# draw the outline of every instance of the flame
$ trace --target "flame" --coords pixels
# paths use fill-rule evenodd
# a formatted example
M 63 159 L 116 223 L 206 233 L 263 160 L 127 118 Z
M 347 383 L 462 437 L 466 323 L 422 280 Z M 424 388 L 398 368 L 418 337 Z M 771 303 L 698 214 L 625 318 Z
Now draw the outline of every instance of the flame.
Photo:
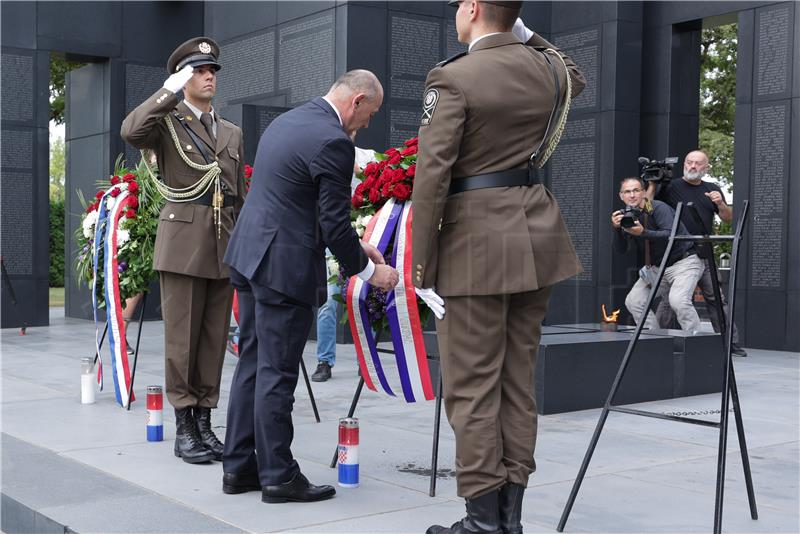
M 601 307 L 603 315 L 603 321 L 609 323 L 616 323 L 620 313 L 620 309 L 614 310 L 610 316 L 607 314 L 606 309 L 604 304 L 602 304 Z

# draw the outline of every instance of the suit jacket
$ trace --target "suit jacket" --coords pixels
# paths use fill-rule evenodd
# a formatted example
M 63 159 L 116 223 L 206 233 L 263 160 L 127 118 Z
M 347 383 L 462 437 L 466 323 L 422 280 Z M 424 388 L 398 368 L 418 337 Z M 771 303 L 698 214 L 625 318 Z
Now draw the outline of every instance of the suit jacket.
M 317 98 L 276 118 L 264 132 L 259 142 L 248 196 L 231 238 L 224 261 L 252 281 L 311 305 L 321 304 L 327 299 L 324 251 L 328 246 L 349 275 L 360 273 L 366 266 L 367 258 L 350 223 L 350 183 L 354 161 L 354 145 L 343 129 L 334 110 L 323 98 Z
M 552 73 L 542 55 L 532 46 L 556 48 L 536 34 L 524 45 L 512 33 L 501 33 L 481 39 L 468 54 L 431 69 L 427 77 L 422 127 L 419 131 L 419 150 L 413 194 L 413 258 L 416 287 L 435 287 L 442 296 L 507 294 L 539 289 L 579 273 L 581 269 L 555 199 L 543 185 L 480 189 L 447 196 L 450 182 L 464 177 L 524 167 L 542 139 L 554 103 L 555 87 Z M 573 97 L 586 85 L 572 59 L 562 54 L 568 70 L 554 57 L 562 91 L 566 91 L 566 75 L 571 76 Z
M 191 168 L 180 158 L 164 120 L 165 115 L 169 114 L 181 146 L 189 159 L 200 164 L 206 163 L 195 143 L 172 113 L 176 112 L 186 118 L 187 125 L 206 144 L 203 148 L 208 156 L 216 158 L 222 171 L 220 178 L 223 194 L 236 196 L 234 206 L 222 208 L 221 216 L 222 228 L 219 238 L 212 207 L 198 204 L 167 202 L 161 210 L 156 239 L 153 265 L 155 270 L 164 271 L 211 279 L 228 278 L 228 267 L 222 262 L 236 216 L 243 205 L 245 192 L 242 130 L 217 114 L 217 138 L 215 143 L 191 110 L 172 92 L 162 88 L 131 112 L 122 123 L 121 134 L 123 139 L 134 147 L 154 149 L 156 155 L 160 176 L 164 183 L 173 188 L 185 188 L 197 182 L 205 173 Z

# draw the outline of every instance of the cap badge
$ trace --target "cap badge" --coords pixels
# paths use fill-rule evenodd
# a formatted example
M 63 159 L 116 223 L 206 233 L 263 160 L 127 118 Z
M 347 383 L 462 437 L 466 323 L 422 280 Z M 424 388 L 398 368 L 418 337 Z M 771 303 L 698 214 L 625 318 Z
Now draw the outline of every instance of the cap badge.
M 199 49 L 201 53 L 206 54 L 210 54 L 211 52 L 211 47 L 209 43 L 205 42 L 201 42 L 199 45 Z

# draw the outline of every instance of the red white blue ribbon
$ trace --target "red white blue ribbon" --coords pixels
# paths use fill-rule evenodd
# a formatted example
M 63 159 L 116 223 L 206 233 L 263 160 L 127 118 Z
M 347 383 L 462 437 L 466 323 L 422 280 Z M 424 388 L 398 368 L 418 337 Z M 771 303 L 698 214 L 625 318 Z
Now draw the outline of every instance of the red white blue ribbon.
M 391 198 L 373 217 L 367 226 L 363 239 L 384 253 L 395 235 L 392 263 L 399 271 L 401 278 L 400 283 L 387 296 L 387 316 L 394 352 L 394 356 L 377 352 L 377 344 L 371 327 L 366 301 L 370 285 L 356 276 L 351 277 L 346 297 L 350 328 L 365 384 L 371 390 L 378 391 L 378 385 L 387 395 L 396 396 L 402 394 L 407 403 L 434 398 L 422 335 L 422 329 L 410 269 L 405 268 L 411 264 L 411 203 L 397 203 Z
M 135 400 L 133 393 L 129 399 L 128 394 L 131 379 L 128 362 L 124 322 L 120 294 L 118 265 L 117 258 L 119 221 L 133 199 L 127 191 L 127 184 L 118 184 L 108 189 L 99 201 L 98 218 L 95 229 L 93 260 L 92 303 L 96 330 L 95 343 L 98 356 L 98 382 L 102 391 L 104 383 L 102 356 L 99 346 L 98 306 L 97 297 L 97 273 L 100 266 L 98 260 L 100 247 L 103 246 L 103 264 L 104 294 L 106 306 L 107 335 L 112 367 L 112 374 L 117 402 L 123 407 L 127 407 L 129 403 Z M 113 198 L 110 193 L 115 189 L 120 189 L 120 194 Z M 107 199 L 113 199 L 113 205 L 109 208 Z

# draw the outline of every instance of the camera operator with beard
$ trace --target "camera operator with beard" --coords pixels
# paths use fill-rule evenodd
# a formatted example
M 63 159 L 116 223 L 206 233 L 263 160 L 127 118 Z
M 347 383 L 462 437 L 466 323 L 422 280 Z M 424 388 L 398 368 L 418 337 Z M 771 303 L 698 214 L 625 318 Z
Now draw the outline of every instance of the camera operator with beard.
M 615 246 L 619 252 L 626 252 L 631 240 L 644 249 L 646 265 L 640 271 L 640 276 L 626 297 L 625 304 L 637 323 L 645 319 L 647 299 L 658 274 L 658 269 L 665 252 L 675 215 L 674 209 L 663 202 L 646 198 L 643 182 L 637 177 L 629 177 L 621 180 L 619 197 L 627 207 L 611 213 L 611 223 L 615 231 Z M 689 333 L 697 332 L 700 327 L 700 320 L 692 302 L 694 290 L 703 272 L 703 263 L 697 255 L 693 242 L 679 242 L 674 244 L 663 278 L 662 287 L 669 292 L 665 299 L 676 315 L 683 330 Z M 648 328 L 659 328 L 653 314 L 647 313 L 646 324 Z M 679 224 L 678 235 L 688 235 L 684 224 Z
M 675 208 L 678 202 L 693 202 L 703 224 L 699 224 L 691 214 L 687 213 L 681 218 L 691 235 L 713 234 L 713 225 L 715 213 L 723 222 L 732 223 L 733 213 L 732 208 L 726 203 L 725 196 L 718 185 L 702 180 L 710 167 L 707 155 L 698 149 L 686 155 L 684 162 L 684 171 L 682 179 L 666 182 L 653 181 L 648 183 L 646 195 L 650 200 L 655 197 Z M 714 331 L 719 333 L 721 320 L 717 312 L 716 300 L 714 296 L 710 270 L 703 256 L 704 271 L 698 284 L 703 294 Z M 663 303 L 657 308 L 656 317 L 661 325 L 666 325 L 672 322 L 673 316 L 671 308 Z M 747 352 L 738 345 L 738 332 L 734 324 L 733 333 L 732 353 L 739 356 L 747 356 Z M 726 314 L 728 313 L 726 298 L 722 294 L 722 304 Z

